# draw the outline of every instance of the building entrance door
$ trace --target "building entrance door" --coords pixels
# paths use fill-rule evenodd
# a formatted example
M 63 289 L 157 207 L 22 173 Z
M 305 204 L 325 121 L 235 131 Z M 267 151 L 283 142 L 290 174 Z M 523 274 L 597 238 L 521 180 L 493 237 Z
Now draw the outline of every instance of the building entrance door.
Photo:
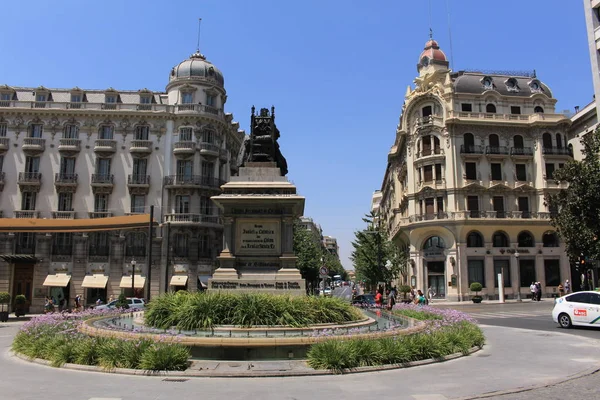
M 435 294 L 434 298 L 445 298 L 445 285 L 444 262 L 442 261 L 433 261 L 427 262 L 428 276 L 428 287 L 424 289 L 425 295 L 430 286 Z
M 28 313 L 29 309 L 32 299 L 32 293 L 34 270 L 34 264 L 15 264 L 12 296 L 13 301 L 17 295 L 21 294 L 25 296 L 27 300 L 25 308 L 25 312 Z

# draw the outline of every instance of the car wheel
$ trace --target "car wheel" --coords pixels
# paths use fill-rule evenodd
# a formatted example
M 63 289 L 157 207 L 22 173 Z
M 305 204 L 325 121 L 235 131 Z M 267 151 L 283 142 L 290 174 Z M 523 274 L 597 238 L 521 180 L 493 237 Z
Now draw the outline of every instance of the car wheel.
M 564 313 L 561 313 L 558 318 L 559 325 L 563 328 L 570 328 L 572 324 L 571 319 L 568 314 Z

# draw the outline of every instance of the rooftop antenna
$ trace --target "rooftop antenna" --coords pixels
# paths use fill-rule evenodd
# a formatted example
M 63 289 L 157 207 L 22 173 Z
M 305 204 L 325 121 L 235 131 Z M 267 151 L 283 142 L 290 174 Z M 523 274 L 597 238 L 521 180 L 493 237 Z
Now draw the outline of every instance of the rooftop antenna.
M 198 18 L 198 25 L 197 42 L 197 50 L 198 54 L 200 52 L 199 48 L 200 38 L 201 28 L 201 24 L 202 18 Z
M 449 0 L 446 0 L 447 16 L 448 31 L 449 35 L 450 56 L 450 69 L 453 70 L 453 48 L 452 44 L 451 27 L 450 11 Z

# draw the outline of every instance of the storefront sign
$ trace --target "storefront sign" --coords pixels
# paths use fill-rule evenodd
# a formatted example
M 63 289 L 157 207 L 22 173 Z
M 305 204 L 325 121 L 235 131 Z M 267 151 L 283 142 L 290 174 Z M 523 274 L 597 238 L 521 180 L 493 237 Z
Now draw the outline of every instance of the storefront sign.
M 232 208 L 231 211 L 232 214 L 237 214 L 248 215 L 252 214 L 259 215 L 278 215 L 283 213 L 283 210 L 279 209 L 263 208 Z
M 236 233 L 236 254 L 245 255 L 280 255 L 280 222 L 277 220 L 265 220 L 257 219 L 255 220 L 238 220 L 236 224 L 237 228 Z

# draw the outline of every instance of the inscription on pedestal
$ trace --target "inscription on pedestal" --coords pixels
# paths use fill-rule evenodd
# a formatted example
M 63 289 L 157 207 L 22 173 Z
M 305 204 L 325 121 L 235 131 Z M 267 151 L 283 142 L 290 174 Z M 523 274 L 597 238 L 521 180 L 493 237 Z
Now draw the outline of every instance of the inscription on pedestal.
M 278 255 L 281 253 L 280 232 L 280 222 L 277 220 L 258 219 L 254 220 L 237 220 L 236 244 L 235 253 L 241 255 Z
M 301 282 L 294 281 L 256 282 L 222 281 L 216 281 L 212 280 L 210 283 L 210 289 L 233 290 L 239 289 L 246 290 L 258 289 L 279 290 L 299 290 L 303 289 Z

